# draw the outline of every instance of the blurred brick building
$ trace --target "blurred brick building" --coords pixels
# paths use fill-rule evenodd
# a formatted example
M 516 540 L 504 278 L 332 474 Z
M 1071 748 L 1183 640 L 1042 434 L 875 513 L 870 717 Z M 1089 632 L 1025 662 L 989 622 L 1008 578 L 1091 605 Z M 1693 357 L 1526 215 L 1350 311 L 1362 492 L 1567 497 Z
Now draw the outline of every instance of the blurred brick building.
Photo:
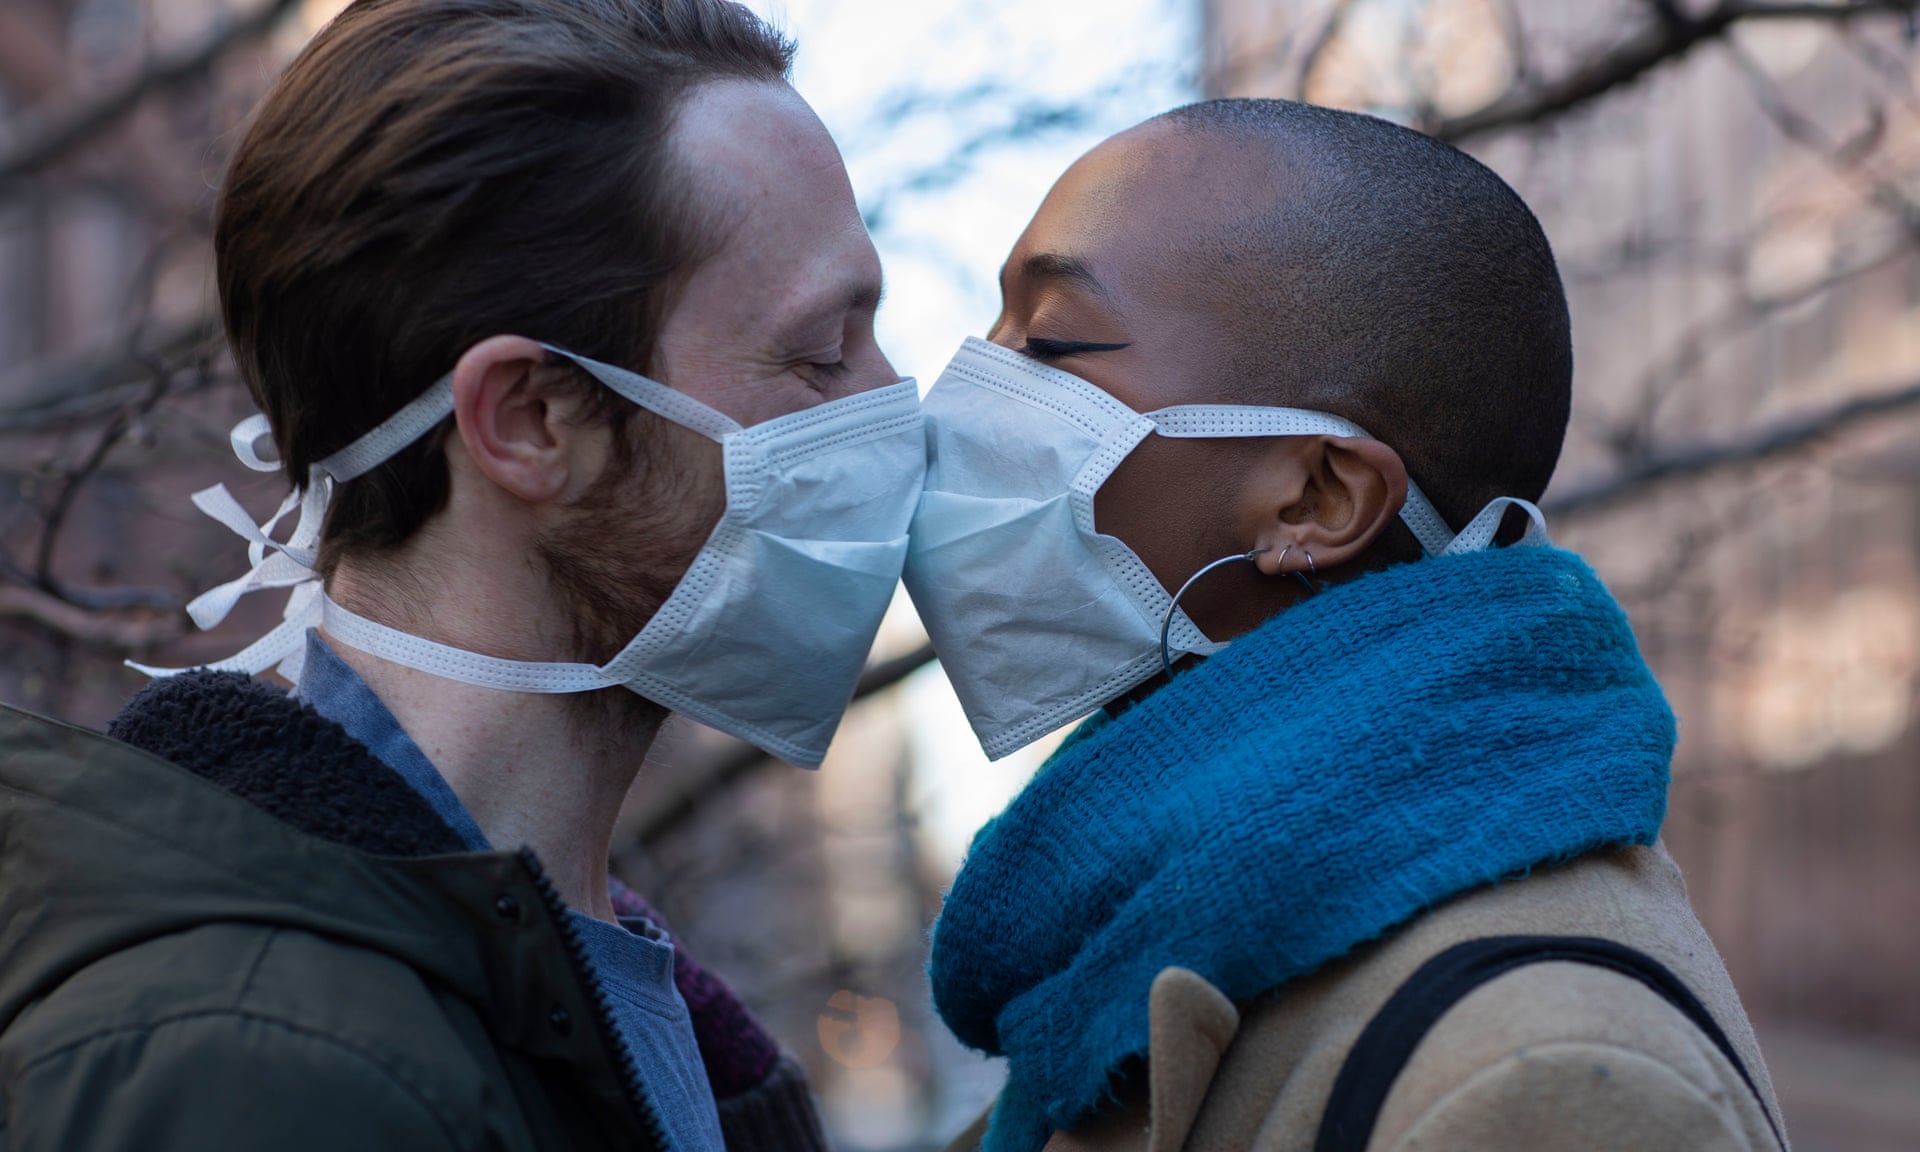
M 1920 650 L 1920 444 L 1912 418 L 1888 418 L 1782 462 L 1654 488 L 1594 513 L 1555 519 L 1558 539 L 1588 554 L 1621 594 L 1683 720 L 1683 742 L 1666 836 L 1759 1024 L 1802 1149 L 1920 1147 L 1920 743 L 1911 723 Z M 223 480 L 263 515 L 284 491 L 278 478 L 249 478 L 226 454 L 225 431 L 248 408 L 212 341 L 207 217 L 233 130 L 275 69 L 339 2 L 304 0 L 270 33 L 249 38 L 31 179 L 0 175 L 0 553 L 19 570 L 0 574 L 0 698 L 98 727 L 140 683 L 122 657 L 183 664 L 224 656 L 273 622 L 276 604 L 247 604 L 214 635 L 183 634 L 177 612 L 135 607 L 77 613 L 35 594 L 43 512 L 103 443 L 102 411 L 131 411 L 77 495 L 46 570 L 77 601 L 100 589 L 183 598 L 241 570 L 243 546 L 184 502 L 192 489 Z M 1558 490 L 1613 474 L 1653 450 L 1731 437 L 1783 415 L 1920 379 L 1920 267 L 1912 240 L 1861 179 L 1786 138 L 1725 46 L 1711 45 L 1548 124 L 1466 140 L 1536 206 L 1560 255 L 1575 313 L 1579 400 Z M 629 850 L 617 861 L 810 1066 L 848 1147 L 902 1147 L 952 1130 L 993 1091 L 992 1070 L 959 1052 L 925 1004 L 924 935 L 959 848 L 930 844 L 929 740 L 968 741 L 927 717 L 953 704 L 931 669 L 906 689 L 857 708 L 821 775 L 774 765 L 717 790 L 710 780 L 739 750 L 688 725 L 658 748 L 626 815 Z M 1640 3 L 1467 0 L 1199 0 L 1211 94 L 1300 96 L 1407 117 L 1457 115 L 1496 100 L 1520 77 L 1552 73 L 1613 44 L 1645 15 Z M 152 58 L 193 48 L 250 7 L 221 0 L 4 0 L 0 13 L 0 154 L 23 137 L 24 112 L 108 95 Z M 1883 27 L 1854 44 L 1818 27 L 1779 25 L 1739 39 L 1744 59 L 1793 110 L 1920 196 L 1920 101 L 1887 97 L 1894 71 L 1905 86 L 1915 54 Z M 966 788 L 1003 795 L 1037 759 L 967 769 Z M 903 618 L 882 639 L 882 656 L 910 650 L 920 637 Z
M 1920 1147 L 1920 736 L 1912 722 L 1920 639 L 1920 424 L 1896 414 L 1785 460 L 1642 490 L 1601 510 L 1557 519 L 1556 539 L 1585 553 L 1621 595 L 1681 718 L 1682 741 L 1665 838 L 1688 876 L 1692 897 L 1762 1030 L 1802 1147 L 1863 1149 Z M 1920 381 L 1920 273 L 1911 215 L 1888 203 L 1914 188 L 1920 141 L 1910 53 L 1893 20 L 1842 32 L 1818 21 L 1747 26 L 1561 116 L 1461 141 L 1518 189 L 1541 217 L 1563 267 L 1576 332 L 1575 418 L 1551 498 L 1657 454 L 1737 439 L 1777 419 Z M 1617 48 L 1653 19 L 1649 4 L 1395 0 L 1205 0 L 1209 95 L 1297 97 L 1425 124 L 1443 123 Z

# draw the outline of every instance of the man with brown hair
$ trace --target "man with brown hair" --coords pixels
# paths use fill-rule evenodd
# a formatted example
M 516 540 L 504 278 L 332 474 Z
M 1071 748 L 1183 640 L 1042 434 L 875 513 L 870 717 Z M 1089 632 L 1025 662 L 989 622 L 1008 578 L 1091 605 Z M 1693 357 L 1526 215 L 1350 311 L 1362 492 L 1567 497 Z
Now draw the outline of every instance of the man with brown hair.
M 696 968 L 606 869 L 616 813 L 670 708 L 801 764 L 818 764 L 894 589 L 925 458 L 917 398 L 873 340 L 881 273 L 833 141 L 785 80 L 793 47 L 745 9 L 723 0 L 358 0 L 311 42 L 262 104 L 225 180 L 216 232 L 219 289 L 235 362 L 264 414 L 235 431 L 235 451 L 257 468 L 270 433 L 300 521 L 283 543 L 217 488 L 194 499 L 254 542 L 254 569 L 191 607 L 209 625 L 247 591 L 292 587 L 286 623 L 230 662 L 155 682 L 100 737 L 7 710 L 0 727 L 0 1148 L 822 1148 L 806 1082 L 720 983 Z M 277 664 L 294 694 L 250 676 Z

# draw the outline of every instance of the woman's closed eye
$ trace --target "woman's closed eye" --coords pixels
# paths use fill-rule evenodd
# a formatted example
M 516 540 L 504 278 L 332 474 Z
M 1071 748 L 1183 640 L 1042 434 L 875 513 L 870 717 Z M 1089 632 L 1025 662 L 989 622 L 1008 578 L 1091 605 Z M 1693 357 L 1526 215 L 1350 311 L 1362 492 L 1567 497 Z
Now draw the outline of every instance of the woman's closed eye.
M 1130 343 L 1107 343 L 1053 340 L 1029 336 L 1019 350 L 1020 354 L 1041 360 L 1050 360 L 1074 355 L 1117 351 L 1130 347 Z

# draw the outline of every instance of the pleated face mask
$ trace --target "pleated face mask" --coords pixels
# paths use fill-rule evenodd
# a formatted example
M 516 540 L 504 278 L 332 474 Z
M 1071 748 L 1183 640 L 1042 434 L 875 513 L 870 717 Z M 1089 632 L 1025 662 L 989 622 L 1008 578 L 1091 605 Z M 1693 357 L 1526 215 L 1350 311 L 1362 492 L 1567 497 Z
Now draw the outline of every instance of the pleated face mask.
M 1109 702 L 1161 669 L 1163 623 L 1171 652 L 1210 655 L 1226 646 L 1207 638 L 1182 611 L 1140 557 L 1120 539 L 1096 531 L 1094 495 L 1144 437 L 1217 438 L 1311 435 L 1366 438 L 1363 430 L 1338 416 L 1295 408 L 1193 404 L 1139 414 L 1093 384 L 986 341 L 969 338 L 923 401 L 929 446 L 927 481 L 913 523 L 905 583 L 972 727 L 989 757 L 998 759 Z M 1533 521 L 1524 543 L 1545 543 L 1544 519 L 1533 504 L 1514 498 L 1497 498 L 1456 536 L 1412 481 L 1401 516 L 1429 556 L 1472 551 L 1491 545 L 1508 507 L 1524 508 Z
M 188 610 L 202 628 L 215 627 L 242 595 L 265 588 L 292 587 L 283 624 L 236 656 L 208 667 L 254 674 L 273 666 L 297 684 L 308 627 L 323 626 L 330 639 L 395 663 L 452 680 L 513 693 L 575 693 L 620 686 L 803 767 L 819 765 L 850 699 L 902 570 L 925 468 L 926 440 L 916 385 L 909 380 L 746 427 L 689 396 L 639 375 L 550 347 L 629 401 L 721 444 L 726 483 L 726 510 L 671 595 L 637 635 L 607 664 L 510 661 L 443 645 L 358 616 L 327 597 L 312 566 L 332 487 L 366 473 L 436 426 L 453 411 L 451 375 L 347 448 L 313 466 L 305 488 L 295 491 L 265 525 L 256 525 L 222 484 L 193 495 L 194 504 L 248 540 L 253 567 L 246 575 L 196 598 Z M 234 429 L 234 450 L 249 467 L 268 472 L 278 467 L 259 458 L 253 446 L 269 429 L 258 415 Z M 300 519 L 286 544 L 271 539 L 276 524 L 297 507 Z M 153 676 L 177 671 L 133 665 Z

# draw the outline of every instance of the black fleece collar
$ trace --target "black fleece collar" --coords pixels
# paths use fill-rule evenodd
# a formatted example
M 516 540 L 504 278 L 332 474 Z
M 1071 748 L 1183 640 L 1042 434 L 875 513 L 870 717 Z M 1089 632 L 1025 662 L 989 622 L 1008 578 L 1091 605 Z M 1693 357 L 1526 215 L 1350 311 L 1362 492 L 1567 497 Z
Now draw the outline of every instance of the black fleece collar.
M 206 779 L 303 832 L 349 848 L 385 856 L 419 856 L 464 852 L 461 840 L 410 785 L 338 725 L 286 691 L 240 673 L 199 671 L 157 680 L 135 695 L 109 726 L 108 735 L 171 762 Z

